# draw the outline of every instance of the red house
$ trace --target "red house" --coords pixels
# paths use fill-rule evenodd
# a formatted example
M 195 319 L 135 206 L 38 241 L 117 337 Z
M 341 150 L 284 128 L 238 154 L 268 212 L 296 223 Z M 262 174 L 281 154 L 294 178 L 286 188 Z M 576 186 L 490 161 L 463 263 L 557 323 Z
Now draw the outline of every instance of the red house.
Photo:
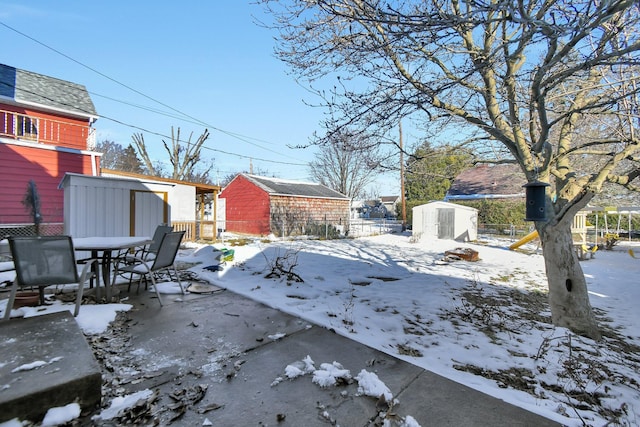
M 40 198 L 40 213 L 42 220 L 40 231 L 44 234 L 55 234 L 62 230 L 64 193 L 57 188 L 66 172 L 94 175 L 99 174 L 99 161 L 101 154 L 93 151 L 95 144 L 95 134 L 92 125 L 97 118 L 94 105 L 85 87 L 74 83 L 0 64 L 0 181 L 3 189 L 0 193 L 0 232 L 4 234 L 20 234 L 19 230 L 34 223 L 32 215 L 23 203 L 30 180 L 34 181 Z
M 225 199 L 226 231 L 255 235 L 267 235 L 272 233 L 277 235 L 323 234 L 329 225 L 333 231 L 347 233 L 350 209 L 350 198 L 323 185 L 243 174 L 238 174 L 222 191 L 219 198 Z

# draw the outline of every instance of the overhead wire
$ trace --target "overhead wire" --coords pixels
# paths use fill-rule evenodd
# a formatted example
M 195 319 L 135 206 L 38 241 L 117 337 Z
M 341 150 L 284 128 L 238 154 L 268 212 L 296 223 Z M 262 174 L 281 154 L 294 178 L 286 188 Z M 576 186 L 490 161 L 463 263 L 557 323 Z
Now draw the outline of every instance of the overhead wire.
M 105 74 L 46 44 L 29 35 L 18 30 L 0 21 L 0 25 L 30 40 L 103 77 L 110 81 L 119 85 L 180 115 L 181 116 L 174 116 L 160 110 L 156 110 L 149 107 L 140 106 L 130 103 L 94 93 L 96 95 L 137 108 L 144 109 L 150 112 L 163 115 L 194 124 L 198 124 L 229 136 L 269 152 L 291 158 L 291 156 L 285 155 L 280 152 L 264 147 L 250 141 L 250 139 L 267 143 L 269 142 L 222 129 L 207 123 L 175 108 Z M 253 159 L 271 163 L 290 165 L 306 166 L 306 164 L 278 161 L 258 158 L 254 156 L 243 155 L 209 147 L 203 145 L 202 148 L 217 152 L 242 158 Z M 169 137 L 158 132 L 148 130 L 135 125 L 128 124 L 116 119 L 100 114 L 101 117 L 119 124 L 146 132 L 150 134 L 166 137 Z M 44 97 L 43 95 L 31 92 L 36 95 Z M 180 141 L 189 144 L 189 141 Z M 61 103 L 57 99 L 56 102 Z
M 207 150 L 241 158 L 248 159 L 257 160 L 270 163 L 280 164 L 294 166 L 306 166 L 306 164 L 300 163 L 288 162 L 264 159 L 253 156 L 244 155 L 214 148 L 203 145 L 202 148 Z M 163 138 L 172 138 L 171 136 L 158 132 L 143 128 L 139 126 L 130 124 L 117 119 L 101 115 L 100 118 L 105 118 L 119 124 L 150 134 L 162 137 Z M 35 92 L 22 88 L 18 89 L 20 90 L 53 102 L 70 107 L 76 110 L 79 110 L 91 116 L 92 113 L 76 106 L 64 102 L 60 100 L 54 100 L 40 93 Z M 10 85 L 4 82 L 0 82 L 0 84 L 16 89 L 15 85 Z M 184 140 L 178 140 L 178 142 L 194 145 L 190 141 Z

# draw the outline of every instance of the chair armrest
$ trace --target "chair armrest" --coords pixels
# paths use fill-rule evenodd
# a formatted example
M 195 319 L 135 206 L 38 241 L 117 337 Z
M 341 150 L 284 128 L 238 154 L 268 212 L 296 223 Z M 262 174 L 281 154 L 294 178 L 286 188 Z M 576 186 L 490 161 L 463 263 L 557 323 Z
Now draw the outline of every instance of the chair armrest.
M 80 277 L 80 284 L 83 286 L 87 278 L 87 274 L 94 263 L 96 264 L 100 262 L 97 258 L 93 258 L 91 259 L 84 259 L 82 263 L 83 266 Z
M 126 257 L 116 260 L 113 267 L 114 269 L 114 273 L 118 271 L 123 271 L 130 272 L 134 271 L 137 266 L 143 265 L 145 268 L 147 273 L 151 271 L 151 264 L 153 264 L 153 261 L 146 260 L 142 258 L 137 256 L 130 255 Z M 125 268 L 120 268 L 119 265 L 124 262 L 126 266 Z

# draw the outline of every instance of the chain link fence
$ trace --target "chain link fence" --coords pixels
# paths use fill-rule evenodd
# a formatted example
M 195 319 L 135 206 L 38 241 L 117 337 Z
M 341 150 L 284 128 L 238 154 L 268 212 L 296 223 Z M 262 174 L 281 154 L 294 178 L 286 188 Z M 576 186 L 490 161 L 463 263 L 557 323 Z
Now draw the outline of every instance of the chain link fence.
M 485 236 L 491 238 L 505 238 L 507 239 L 518 240 L 535 230 L 533 225 L 518 226 L 511 224 L 478 224 L 478 236 Z
M 331 221 L 316 221 L 308 222 L 295 228 L 289 227 L 282 223 L 275 224 L 271 224 L 271 234 L 279 238 L 298 237 L 318 238 L 319 239 L 331 239 L 349 237 L 360 237 L 400 232 L 402 231 L 402 221 L 382 219 L 352 219 L 348 223 Z M 223 232 L 233 234 L 245 234 L 250 235 L 253 233 L 244 233 L 235 230 L 243 230 L 258 229 L 265 224 L 261 221 L 231 221 L 227 220 L 218 224 Z M 257 226 L 251 228 L 251 223 Z
M 31 224 L 4 224 L 0 225 L 0 238 L 4 239 L 10 236 L 14 237 L 25 236 L 44 235 L 49 236 L 62 235 L 64 232 L 64 223 L 42 223 L 37 225 Z
M 355 219 L 350 222 L 348 235 L 351 237 L 361 237 L 401 232 L 403 228 L 403 224 L 401 220 L 378 219 Z

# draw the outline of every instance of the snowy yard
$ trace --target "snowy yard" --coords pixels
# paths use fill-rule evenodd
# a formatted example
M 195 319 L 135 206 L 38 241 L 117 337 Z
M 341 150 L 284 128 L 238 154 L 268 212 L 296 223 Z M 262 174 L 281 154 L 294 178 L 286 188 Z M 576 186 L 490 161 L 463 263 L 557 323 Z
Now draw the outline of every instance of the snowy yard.
M 219 272 L 202 269 L 215 263 L 214 247 L 194 245 L 180 252 L 179 259 L 197 277 L 332 330 L 349 338 L 526 409 L 570 426 L 637 425 L 640 421 L 640 317 L 637 307 L 640 295 L 638 280 L 640 261 L 628 255 L 629 244 L 623 241 L 611 251 L 598 251 L 595 258 L 581 263 L 586 274 L 592 303 L 605 338 L 598 343 L 552 326 L 546 297 L 547 286 L 542 257 L 533 245 L 525 252 L 508 251 L 509 241 L 489 240 L 474 245 L 445 240 L 415 243 L 408 233 L 386 235 L 347 240 L 253 241 L 243 246 L 233 246 L 236 258 Z M 130 309 L 128 304 L 84 305 L 77 320 L 86 334 L 99 334 L 114 317 L 116 311 Z M 458 247 L 475 249 L 481 258 L 478 262 L 444 261 L 444 252 Z M 171 283 L 161 286 L 163 292 L 176 292 Z M 36 315 L 36 310 L 24 309 L 26 315 Z M 284 367 L 295 360 L 282 360 Z
M 236 258 L 232 266 L 219 273 L 199 272 L 201 276 L 221 286 L 328 328 L 348 337 L 464 384 L 567 425 L 637 425 L 640 421 L 640 317 L 637 305 L 640 300 L 638 281 L 640 262 L 627 254 L 628 243 L 622 242 L 611 251 L 599 251 L 594 259 L 581 262 L 587 278 L 592 303 L 605 337 L 597 343 L 550 324 L 550 312 L 546 298 L 547 285 L 541 253 L 530 245 L 528 254 L 508 250 L 509 241 L 486 241 L 482 244 L 463 244 L 448 240 L 414 243 L 407 233 L 380 236 L 340 241 L 303 241 L 260 243 L 235 247 Z M 442 262 L 444 252 L 458 247 L 471 248 L 479 252 L 479 262 Z M 264 280 L 278 259 L 305 282 L 289 281 L 286 276 Z M 191 257 L 184 260 L 198 261 L 199 250 Z

